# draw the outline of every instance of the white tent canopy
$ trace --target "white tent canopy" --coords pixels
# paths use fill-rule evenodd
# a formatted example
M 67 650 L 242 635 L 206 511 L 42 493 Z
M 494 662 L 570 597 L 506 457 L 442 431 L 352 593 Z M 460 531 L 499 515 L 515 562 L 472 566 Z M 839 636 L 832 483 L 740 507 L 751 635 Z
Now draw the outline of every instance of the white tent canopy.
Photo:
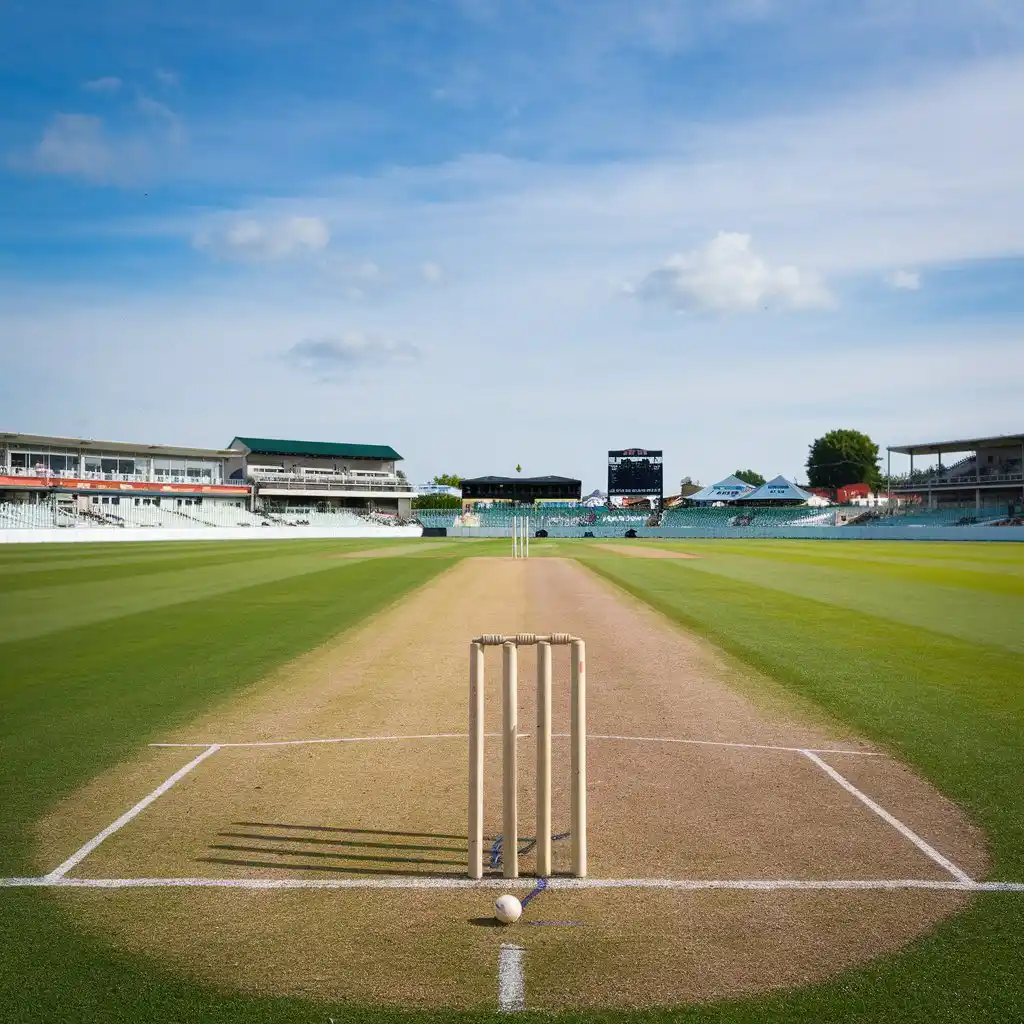
M 739 479 L 735 476 L 730 476 L 719 482 L 689 496 L 687 500 L 698 502 L 730 502 L 749 497 L 756 487 Z
M 745 500 L 754 501 L 794 501 L 805 502 L 812 497 L 811 493 L 806 491 L 792 483 L 780 475 L 750 493 L 743 495 Z

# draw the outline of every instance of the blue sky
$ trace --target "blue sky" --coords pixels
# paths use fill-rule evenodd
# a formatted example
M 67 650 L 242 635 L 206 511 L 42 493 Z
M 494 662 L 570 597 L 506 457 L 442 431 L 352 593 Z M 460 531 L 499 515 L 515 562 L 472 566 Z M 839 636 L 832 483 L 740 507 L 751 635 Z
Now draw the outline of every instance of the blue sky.
M 885 443 L 1020 430 L 1024 388 L 1024 5 L 1018 0 L 633 0 L 385 0 L 372 4 L 98 0 L 90 5 L 41 1 L 4 5 L 0 30 L 0 428 L 171 443 L 224 445 L 235 433 L 393 443 L 407 458 L 410 475 L 523 471 L 581 475 L 588 488 L 602 483 L 607 448 L 663 447 L 670 489 L 684 473 L 708 483 L 740 467 L 794 476 L 811 440 L 829 428 L 852 425 Z

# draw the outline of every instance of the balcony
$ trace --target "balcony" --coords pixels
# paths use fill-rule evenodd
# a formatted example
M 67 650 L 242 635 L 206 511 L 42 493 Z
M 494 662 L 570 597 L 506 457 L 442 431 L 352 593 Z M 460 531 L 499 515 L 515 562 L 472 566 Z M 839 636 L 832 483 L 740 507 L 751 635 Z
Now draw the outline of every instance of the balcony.
M 249 466 L 247 473 L 250 482 L 255 484 L 262 494 L 303 494 L 398 495 L 412 498 L 414 493 L 413 484 L 394 473 L 349 472 L 345 473 L 309 472 L 292 473 L 285 471 L 280 472 L 260 466 Z
M 408 482 L 395 476 L 380 478 L 370 478 L 340 474 L 310 475 L 262 473 L 250 473 L 249 478 L 261 494 L 307 494 L 360 495 L 383 494 L 414 498 L 415 492 Z
M 220 477 L 179 474 L 160 474 L 136 473 L 132 474 L 92 471 L 56 470 L 19 467 L 5 467 L 0 464 L 0 475 L 38 479 L 50 482 L 58 482 L 64 480 L 88 480 L 127 483 L 186 484 L 197 486 L 220 486 L 226 483 L 233 483 L 238 486 L 247 486 L 239 481 L 223 481 Z
M 893 476 L 890 480 L 891 489 L 895 491 L 908 491 L 950 489 L 965 489 L 990 486 L 1019 485 L 1024 483 L 1024 470 L 1007 467 L 997 470 L 983 470 L 978 474 L 973 473 L 952 475 L 948 472 L 940 473 L 917 473 L 900 476 Z

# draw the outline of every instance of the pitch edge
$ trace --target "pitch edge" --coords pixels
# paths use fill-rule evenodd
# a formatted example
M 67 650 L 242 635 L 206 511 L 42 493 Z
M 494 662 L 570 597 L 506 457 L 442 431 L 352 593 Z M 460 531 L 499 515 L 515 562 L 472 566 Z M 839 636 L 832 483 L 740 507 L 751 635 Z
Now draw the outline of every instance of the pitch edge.
M 0 888 L 40 887 L 49 888 L 190 888 L 289 889 L 417 890 L 532 889 L 536 885 L 533 878 L 508 879 L 496 878 L 477 880 L 458 878 L 399 876 L 391 878 L 367 879 L 177 878 L 74 878 L 20 877 L 0 878 Z M 924 890 L 966 892 L 1024 892 L 1024 882 L 965 882 L 925 879 L 805 880 L 772 879 L 754 880 L 552 878 L 546 883 L 549 890 L 641 889 L 679 891 L 724 890 L 767 891 L 865 891 Z

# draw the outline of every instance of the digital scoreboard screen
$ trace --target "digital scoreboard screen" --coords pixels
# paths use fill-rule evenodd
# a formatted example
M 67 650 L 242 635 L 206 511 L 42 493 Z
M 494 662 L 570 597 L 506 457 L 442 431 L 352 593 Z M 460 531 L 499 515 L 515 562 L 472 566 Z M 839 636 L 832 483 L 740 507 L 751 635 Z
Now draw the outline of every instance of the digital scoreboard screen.
M 651 450 L 636 448 L 608 452 L 608 495 L 663 495 L 663 452 L 659 450 Z

